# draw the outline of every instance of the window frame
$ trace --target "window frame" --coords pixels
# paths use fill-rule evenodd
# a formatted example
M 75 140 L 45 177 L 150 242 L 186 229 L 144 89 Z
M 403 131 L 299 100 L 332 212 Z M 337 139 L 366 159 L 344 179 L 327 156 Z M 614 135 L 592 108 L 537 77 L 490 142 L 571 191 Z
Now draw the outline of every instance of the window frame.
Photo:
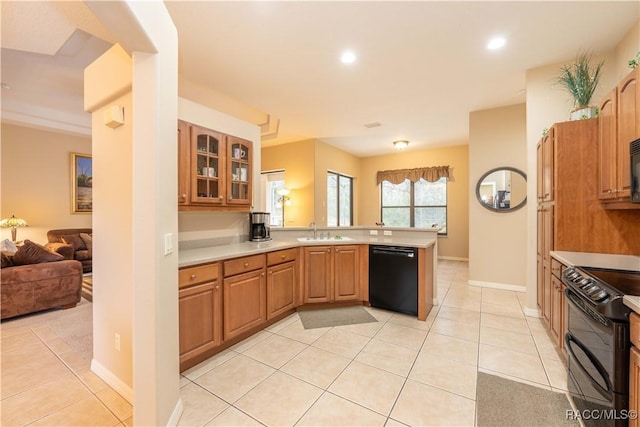
M 448 215 L 448 179 L 444 177 L 439 179 L 444 179 L 445 187 L 445 205 L 415 205 L 415 182 L 408 179 L 404 180 L 410 182 L 410 196 L 409 205 L 391 205 L 385 206 L 383 203 L 383 190 L 384 182 L 388 182 L 393 185 L 398 185 L 385 180 L 380 185 L 380 216 L 381 222 L 384 222 L 383 218 L 384 208 L 408 208 L 409 210 L 410 228 L 415 228 L 415 214 L 416 208 L 445 208 L 446 232 L 439 231 L 438 236 L 447 236 L 449 228 Z
M 353 226 L 354 204 L 354 200 L 353 196 L 354 190 L 354 177 L 341 173 L 329 170 L 327 170 L 327 200 L 328 198 L 328 179 L 330 175 L 336 176 L 336 215 L 337 223 L 336 227 L 342 227 Z M 341 218 L 340 211 L 341 213 L 340 192 L 340 178 L 344 178 L 350 180 L 349 193 L 350 208 L 349 215 L 349 224 L 343 226 L 340 222 Z M 329 205 L 327 202 L 327 225 L 329 221 Z

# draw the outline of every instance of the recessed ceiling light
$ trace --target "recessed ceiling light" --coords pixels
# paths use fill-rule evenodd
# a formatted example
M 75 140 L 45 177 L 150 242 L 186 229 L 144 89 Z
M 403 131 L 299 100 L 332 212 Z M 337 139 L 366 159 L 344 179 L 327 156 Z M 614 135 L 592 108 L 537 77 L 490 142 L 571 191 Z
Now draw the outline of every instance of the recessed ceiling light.
M 377 122 L 372 122 L 370 123 L 364 124 L 364 127 L 369 128 L 381 127 L 381 123 Z
M 357 58 L 354 52 L 350 51 L 344 51 L 341 57 L 341 62 L 345 64 L 350 64 L 355 62 Z
M 503 37 L 495 37 L 491 39 L 487 45 L 487 49 L 492 50 L 497 50 L 505 46 L 507 40 Z

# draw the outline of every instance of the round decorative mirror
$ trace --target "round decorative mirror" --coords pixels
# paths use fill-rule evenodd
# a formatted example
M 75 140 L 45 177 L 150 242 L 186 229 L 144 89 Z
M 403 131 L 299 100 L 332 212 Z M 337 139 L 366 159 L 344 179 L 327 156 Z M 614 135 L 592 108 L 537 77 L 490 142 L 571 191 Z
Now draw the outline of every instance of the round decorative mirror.
M 508 212 L 516 210 L 522 207 L 526 204 L 526 174 L 518 169 L 510 167 L 500 167 L 491 170 L 484 174 L 478 181 L 476 188 L 476 196 L 480 204 L 491 211 L 498 212 Z

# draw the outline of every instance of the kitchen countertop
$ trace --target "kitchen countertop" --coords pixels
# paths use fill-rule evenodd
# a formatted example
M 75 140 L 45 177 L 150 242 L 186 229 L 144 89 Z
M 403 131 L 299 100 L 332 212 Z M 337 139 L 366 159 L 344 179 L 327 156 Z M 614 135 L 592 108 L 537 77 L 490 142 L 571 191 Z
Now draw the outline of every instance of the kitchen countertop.
M 552 251 L 550 255 L 566 265 L 613 269 L 640 272 L 640 257 L 631 255 L 620 255 L 557 251 Z M 640 315 L 640 296 L 625 295 L 623 298 L 623 303 Z
M 393 246 L 404 246 L 420 248 L 427 248 L 435 245 L 436 239 L 432 238 L 422 239 L 406 237 L 371 236 L 350 237 L 350 240 L 330 240 L 300 241 L 292 239 L 276 239 L 265 242 L 245 242 L 199 248 L 180 250 L 178 254 L 178 266 L 183 267 L 262 253 L 302 246 L 366 244 Z
M 551 256 L 566 265 L 571 266 L 577 266 L 634 271 L 640 272 L 640 257 L 632 255 L 620 255 L 582 252 L 554 251 L 550 251 Z

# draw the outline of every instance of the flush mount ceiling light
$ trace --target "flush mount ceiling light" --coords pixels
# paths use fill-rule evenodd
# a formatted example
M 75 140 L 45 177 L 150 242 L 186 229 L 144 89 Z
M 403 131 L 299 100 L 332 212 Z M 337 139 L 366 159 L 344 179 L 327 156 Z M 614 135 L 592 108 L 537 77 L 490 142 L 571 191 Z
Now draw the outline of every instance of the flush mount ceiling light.
M 496 50 L 500 49 L 505 46 L 506 42 L 506 38 L 499 36 L 498 36 L 489 40 L 489 41 L 486 47 L 489 50 Z
M 409 142 L 406 140 L 397 140 L 393 142 L 395 148 L 399 150 L 403 150 L 404 149 L 408 146 Z
M 357 58 L 354 52 L 350 51 L 344 51 L 341 57 L 341 62 L 345 64 L 350 64 L 355 62 Z

